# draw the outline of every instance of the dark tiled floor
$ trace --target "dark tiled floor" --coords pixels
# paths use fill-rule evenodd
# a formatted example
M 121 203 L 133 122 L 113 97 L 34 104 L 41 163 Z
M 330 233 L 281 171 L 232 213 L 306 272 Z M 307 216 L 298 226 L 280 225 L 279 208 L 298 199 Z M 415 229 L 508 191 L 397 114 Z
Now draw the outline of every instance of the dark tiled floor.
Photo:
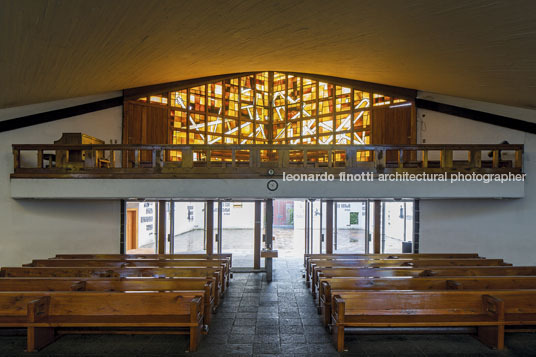
M 201 342 L 198 353 L 186 353 L 188 337 L 169 335 L 66 335 L 37 354 L 24 354 L 25 336 L 0 336 L 0 356 L 32 355 L 37 356 L 99 356 L 103 355 L 124 356 L 178 356 L 182 355 L 203 356 L 338 356 L 331 343 L 329 336 L 321 325 L 309 291 L 305 287 L 301 274 L 303 259 L 279 259 L 275 265 L 274 282 L 268 285 L 263 274 L 235 274 L 230 288 L 211 325 L 209 333 Z M 343 356 L 536 356 L 536 334 L 526 333 L 507 334 L 507 349 L 500 352 L 489 349 L 469 335 L 350 335 L 345 339 L 348 350 Z

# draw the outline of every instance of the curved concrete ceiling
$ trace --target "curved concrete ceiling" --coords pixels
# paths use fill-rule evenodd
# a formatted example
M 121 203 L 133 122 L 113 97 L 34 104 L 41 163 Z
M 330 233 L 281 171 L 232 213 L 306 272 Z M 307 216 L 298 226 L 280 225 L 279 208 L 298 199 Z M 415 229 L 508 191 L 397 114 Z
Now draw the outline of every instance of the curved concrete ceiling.
M 225 73 L 265 70 L 276 70 L 315 73 L 379 83 L 522 107 L 536 107 L 536 1 L 480 1 L 476 0 L 438 1 L 422 0 L 400 1 L 312 0 L 308 1 L 262 0 L 234 1 L 96 0 L 88 1 L 0 0 L 0 107 L 8 107 Z

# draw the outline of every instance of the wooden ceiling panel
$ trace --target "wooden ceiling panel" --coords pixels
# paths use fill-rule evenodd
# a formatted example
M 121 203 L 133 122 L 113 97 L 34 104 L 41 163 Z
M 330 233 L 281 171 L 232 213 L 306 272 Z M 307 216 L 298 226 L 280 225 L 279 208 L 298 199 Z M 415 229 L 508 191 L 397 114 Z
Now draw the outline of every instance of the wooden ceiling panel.
M 536 1 L 487 1 L 479 0 L 435 1 L 423 0 L 401 1 L 312 0 L 308 1 L 274 1 L 260 0 L 238 1 L 94 0 L 90 1 L 0 0 L 0 107 L 9 107 L 219 74 L 263 70 L 274 70 L 313 73 L 353 79 L 523 107 L 536 107 Z

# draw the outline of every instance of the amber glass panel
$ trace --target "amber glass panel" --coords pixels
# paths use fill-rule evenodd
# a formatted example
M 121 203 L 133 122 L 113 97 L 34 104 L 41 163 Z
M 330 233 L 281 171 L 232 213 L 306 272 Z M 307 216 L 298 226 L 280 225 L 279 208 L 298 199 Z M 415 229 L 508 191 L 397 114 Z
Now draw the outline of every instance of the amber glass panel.
M 319 114 L 322 115 L 329 114 L 333 113 L 333 102 L 330 98 L 329 100 L 324 100 L 319 102 Z
M 150 103 L 161 104 L 166 105 L 168 102 L 167 96 L 165 95 L 153 95 L 149 97 L 150 99 Z
M 372 157 L 372 152 L 367 150 L 368 151 L 357 151 L 356 156 L 356 161 L 361 162 L 372 161 L 373 155 Z
M 256 142 L 260 144 L 267 144 L 267 131 L 269 127 L 268 125 L 262 124 L 257 124 L 256 127 L 256 135 L 255 133 Z
M 369 145 L 370 143 L 370 131 L 361 131 L 359 132 L 355 132 L 354 135 L 353 140 L 353 144 L 358 145 Z
M 335 141 L 336 139 L 335 144 L 338 145 L 350 145 L 351 143 L 351 133 L 343 133 L 341 134 L 336 134 Z
M 173 121 L 173 128 L 178 129 L 182 129 L 186 130 L 188 126 L 187 113 L 184 111 L 177 110 L 173 110 L 172 109 L 171 114 Z
M 221 81 L 217 83 L 212 83 L 207 85 L 208 89 L 208 100 L 207 109 L 208 113 L 221 115 L 223 110 L 223 99 L 222 95 L 223 91 L 223 86 Z
M 273 127 L 273 142 L 278 144 L 286 142 L 285 141 L 285 124 L 274 124 Z
M 184 90 L 176 91 L 172 91 L 170 94 L 171 99 L 171 103 L 170 103 L 172 107 L 177 107 L 182 109 L 186 109 L 187 107 L 187 91 L 185 88 Z
M 351 101 L 352 89 L 347 87 L 336 86 L 336 111 L 339 112 L 343 112 L 350 111 L 351 109 Z
M 307 102 L 308 101 L 316 100 L 316 81 L 304 78 L 303 81 L 303 101 Z
M 204 85 L 196 87 L 190 88 L 189 105 L 189 109 L 193 111 L 200 112 L 204 112 L 205 110 L 206 105 L 205 100 L 205 85 Z
M 301 104 L 294 104 L 288 106 L 288 121 L 293 120 L 299 120 L 300 118 L 300 112 Z
M 361 112 L 355 112 L 354 115 L 354 119 L 353 123 L 354 127 L 354 130 L 359 131 L 357 130 L 369 128 L 371 124 L 370 119 L 370 112 L 368 111 L 363 111 Z
M 325 99 L 334 97 L 333 96 L 333 86 L 334 85 L 323 82 L 319 82 L 319 94 L 318 94 L 320 99 Z
M 370 107 L 371 103 L 370 102 L 370 93 L 357 90 L 354 90 L 354 107 L 356 110 L 365 108 Z
M 303 135 L 306 136 L 314 136 L 317 134 L 316 125 L 316 119 L 314 118 L 312 119 L 304 120 L 303 123 Z
M 288 77 L 288 98 L 289 104 L 293 104 L 301 101 L 301 77 L 297 77 L 290 75 Z
M 312 102 L 304 103 L 302 108 L 303 116 L 304 118 L 309 117 L 313 117 L 317 115 L 316 105 L 316 101 Z
M 351 118 L 352 118 L 351 114 L 344 114 L 342 115 L 338 115 L 336 116 L 335 125 L 335 130 L 336 132 L 347 131 L 351 130 Z
M 389 105 L 391 102 L 391 98 L 382 94 L 374 93 L 373 96 L 373 105 L 376 106 Z
M 173 131 L 173 144 L 180 145 L 187 144 L 187 133 L 184 131 Z
M 232 79 L 224 81 L 225 94 L 224 99 L 224 115 L 236 118 L 238 117 L 238 107 L 239 91 L 239 87 L 237 81 Z
M 275 150 L 260 150 L 261 161 L 263 162 L 278 161 L 279 157 L 279 153 Z
M 323 135 L 319 136 L 319 144 L 325 145 L 326 144 L 332 144 L 333 140 L 333 134 L 329 134 L 331 135 Z
M 333 117 L 331 116 L 326 116 L 324 117 L 320 117 L 319 120 L 319 133 L 322 134 L 332 133 L 333 131 Z
M 206 126 L 205 115 L 199 114 L 195 114 L 191 113 L 190 116 L 190 133 L 189 144 L 206 144 L 205 137 L 205 130 Z

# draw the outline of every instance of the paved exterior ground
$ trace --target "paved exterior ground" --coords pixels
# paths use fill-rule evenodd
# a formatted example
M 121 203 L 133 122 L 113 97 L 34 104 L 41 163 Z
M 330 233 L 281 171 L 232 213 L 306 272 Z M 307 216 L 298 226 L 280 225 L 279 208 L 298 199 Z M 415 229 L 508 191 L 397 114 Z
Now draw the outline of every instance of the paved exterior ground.
M 24 354 L 25 336 L 0 336 L 0 356 L 105 356 L 202 356 L 338 356 L 325 329 L 321 325 L 312 298 L 302 279 L 303 259 L 279 259 L 275 265 L 274 282 L 267 283 L 263 274 L 235 274 L 230 287 L 211 325 L 209 333 L 201 342 L 198 353 L 187 353 L 187 336 L 163 335 L 77 335 L 64 336 L 38 353 Z M 339 355 L 346 356 L 536 356 L 536 334 L 530 333 L 507 334 L 506 342 L 507 350 L 495 351 L 486 347 L 469 335 L 359 335 L 347 336 L 346 341 L 347 352 Z

